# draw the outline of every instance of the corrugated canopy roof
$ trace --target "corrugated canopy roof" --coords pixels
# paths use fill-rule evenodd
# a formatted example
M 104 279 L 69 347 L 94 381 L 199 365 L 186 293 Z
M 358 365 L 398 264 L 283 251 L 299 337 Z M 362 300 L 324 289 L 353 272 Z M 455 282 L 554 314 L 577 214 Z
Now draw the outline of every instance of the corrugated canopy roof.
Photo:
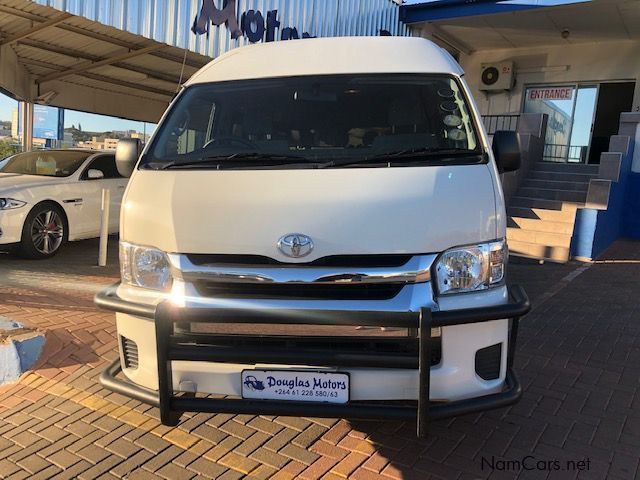
M 22 99 L 41 100 L 51 105 L 145 121 L 157 121 L 179 86 L 211 59 L 205 56 L 126 32 L 25 0 L 0 0 L 0 85 Z

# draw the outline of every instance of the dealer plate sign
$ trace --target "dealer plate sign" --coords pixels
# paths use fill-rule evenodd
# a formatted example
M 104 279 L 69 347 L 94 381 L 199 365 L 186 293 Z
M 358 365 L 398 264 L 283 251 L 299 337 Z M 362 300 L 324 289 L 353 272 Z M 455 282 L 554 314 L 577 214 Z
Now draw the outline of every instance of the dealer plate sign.
M 345 373 L 335 373 L 304 371 L 280 370 L 242 370 L 242 397 L 248 399 L 281 400 L 339 403 L 343 404 L 349 402 L 349 376 Z

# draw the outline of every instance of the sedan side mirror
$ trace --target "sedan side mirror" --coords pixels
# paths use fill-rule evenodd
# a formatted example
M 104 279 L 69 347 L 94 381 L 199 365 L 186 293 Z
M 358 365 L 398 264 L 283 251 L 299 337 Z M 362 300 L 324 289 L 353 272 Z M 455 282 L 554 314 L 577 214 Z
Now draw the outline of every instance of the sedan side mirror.
M 521 156 L 518 135 L 513 131 L 508 131 L 503 130 L 494 132 L 492 148 L 497 165 L 499 173 L 511 172 L 519 169 L 521 165 Z
M 122 139 L 118 141 L 115 157 L 117 169 L 120 175 L 127 178 L 130 177 L 136 165 L 141 152 L 141 143 L 139 139 L 130 139 Z
M 87 173 L 87 178 L 90 180 L 104 179 L 104 174 L 101 170 L 95 169 L 89 169 Z

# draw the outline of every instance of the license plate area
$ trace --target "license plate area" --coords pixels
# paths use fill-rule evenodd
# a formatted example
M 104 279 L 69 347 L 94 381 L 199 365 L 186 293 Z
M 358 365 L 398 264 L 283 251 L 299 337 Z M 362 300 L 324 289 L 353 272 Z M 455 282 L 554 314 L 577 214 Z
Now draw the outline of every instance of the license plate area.
M 349 400 L 349 377 L 348 373 L 326 372 L 321 372 L 305 370 L 276 370 L 255 369 L 242 371 L 242 397 L 248 399 L 298 401 L 346 404 Z

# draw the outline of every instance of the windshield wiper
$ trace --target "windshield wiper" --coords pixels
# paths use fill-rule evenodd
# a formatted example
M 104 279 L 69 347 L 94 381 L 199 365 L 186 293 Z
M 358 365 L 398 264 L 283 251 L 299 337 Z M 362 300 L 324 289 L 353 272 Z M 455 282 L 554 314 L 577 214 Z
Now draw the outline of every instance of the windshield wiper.
M 427 158 L 440 157 L 447 158 L 470 157 L 477 157 L 482 154 L 478 151 L 458 149 L 448 149 L 428 147 L 420 147 L 395 151 L 369 156 L 358 158 L 345 158 L 324 163 L 318 168 L 328 168 L 367 163 L 377 164 L 384 163 L 412 158 Z
M 218 168 L 223 168 L 229 166 L 237 167 L 256 166 L 256 162 L 259 162 L 257 166 L 263 166 L 267 167 L 272 166 L 297 164 L 312 165 L 312 163 L 308 163 L 305 157 L 293 155 L 271 154 L 253 152 L 249 153 L 236 153 L 229 155 L 208 156 L 187 160 L 178 160 L 164 164 L 159 168 L 162 170 L 186 167 L 209 167 L 214 166 Z

